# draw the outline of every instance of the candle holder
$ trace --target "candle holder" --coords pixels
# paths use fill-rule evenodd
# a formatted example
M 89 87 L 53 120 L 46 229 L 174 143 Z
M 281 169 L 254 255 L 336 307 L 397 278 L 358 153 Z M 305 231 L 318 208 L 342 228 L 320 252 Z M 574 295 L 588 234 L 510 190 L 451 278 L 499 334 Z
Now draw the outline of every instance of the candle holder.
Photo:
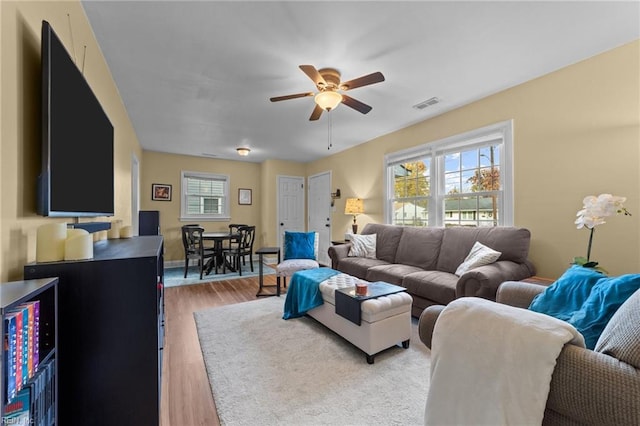
M 356 295 L 359 296 L 366 296 L 368 291 L 368 287 L 367 283 L 361 282 L 360 283 L 356 283 Z

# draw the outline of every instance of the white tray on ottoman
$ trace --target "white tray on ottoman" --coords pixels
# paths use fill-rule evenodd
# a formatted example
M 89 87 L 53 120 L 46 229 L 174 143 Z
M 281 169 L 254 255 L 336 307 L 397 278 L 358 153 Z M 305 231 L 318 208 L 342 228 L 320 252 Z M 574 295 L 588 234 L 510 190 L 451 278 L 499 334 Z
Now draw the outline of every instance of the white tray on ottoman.
M 357 282 L 364 282 L 361 279 L 342 273 L 331 277 L 320 283 L 319 287 L 323 298 L 324 304 L 307 312 L 307 314 L 341 336 L 366 353 L 368 363 L 373 364 L 375 355 L 381 351 L 401 343 L 404 348 L 408 348 L 411 334 L 411 310 L 412 298 L 406 291 L 361 301 L 361 325 L 356 324 L 336 313 L 334 291 L 339 288 L 354 287 Z

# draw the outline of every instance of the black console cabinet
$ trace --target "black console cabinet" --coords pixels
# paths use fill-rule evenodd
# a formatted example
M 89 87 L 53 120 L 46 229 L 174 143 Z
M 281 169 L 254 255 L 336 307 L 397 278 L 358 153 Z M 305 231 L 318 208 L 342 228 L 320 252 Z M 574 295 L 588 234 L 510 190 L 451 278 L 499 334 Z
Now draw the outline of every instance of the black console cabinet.
M 94 259 L 84 261 L 70 261 L 30 264 L 24 267 L 25 279 L 59 276 L 58 293 L 58 344 L 56 349 L 58 360 L 58 420 L 60 425 L 159 425 L 159 419 L 163 329 L 162 295 L 163 263 L 163 238 L 159 236 L 143 236 L 124 239 L 101 241 L 94 244 Z

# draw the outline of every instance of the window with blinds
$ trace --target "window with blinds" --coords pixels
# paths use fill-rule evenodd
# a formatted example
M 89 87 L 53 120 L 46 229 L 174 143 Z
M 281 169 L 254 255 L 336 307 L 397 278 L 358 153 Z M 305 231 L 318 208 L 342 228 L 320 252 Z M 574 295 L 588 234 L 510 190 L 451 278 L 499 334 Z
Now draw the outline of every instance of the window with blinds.
M 182 202 L 181 219 L 188 220 L 198 219 L 203 220 L 229 220 L 229 176 L 224 175 L 190 172 L 182 172 Z

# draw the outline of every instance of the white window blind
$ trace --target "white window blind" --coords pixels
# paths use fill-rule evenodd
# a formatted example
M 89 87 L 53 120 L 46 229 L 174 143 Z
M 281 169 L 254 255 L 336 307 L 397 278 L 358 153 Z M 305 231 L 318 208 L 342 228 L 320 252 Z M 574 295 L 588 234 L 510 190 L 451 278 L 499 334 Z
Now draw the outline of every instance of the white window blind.
M 196 172 L 192 172 L 182 171 L 182 195 L 181 220 L 229 220 L 229 176 L 225 175 Z

